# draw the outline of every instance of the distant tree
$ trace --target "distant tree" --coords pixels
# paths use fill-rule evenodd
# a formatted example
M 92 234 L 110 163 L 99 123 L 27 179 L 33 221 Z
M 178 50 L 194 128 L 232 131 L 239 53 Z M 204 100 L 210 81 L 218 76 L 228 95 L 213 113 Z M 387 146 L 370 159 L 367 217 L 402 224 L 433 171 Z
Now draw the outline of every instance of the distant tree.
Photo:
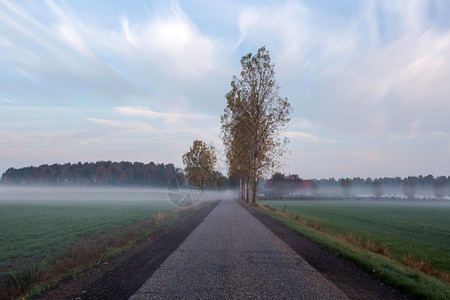
M 351 180 L 349 178 L 345 178 L 340 180 L 340 184 L 342 189 L 342 191 L 345 197 L 350 197 L 351 195 Z
M 434 185 L 435 179 L 434 181 L 434 176 L 430 174 L 431 175 L 428 175 L 424 177 L 423 178 L 421 183 L 424 185 L 428 185 L 429 186 Z
M 450 176 L 446 179 L 444 179 L 444 182 L 446 182 L 447 188 L 447 194 L 450 198 Z M 445 178 L 444 175 L 443 177 Z
M 317 181 L 314 180 L 312 185 L 311 188 L 311 192 L 314 197 L 319 196 L 319 183 L 318 185 Z
M 195 140 L 192 146 L 188 152 L 183 155 L 182 159 L 185 166 L 185 171 L 187 178 L 188 183 L 195 186 L 199 187 L 203 192 L 210 179 L 214 174 L 214 166 L 217 159 L 215 153 L 215 148 L 212 146 L 207 146 L 205 142 L 199 140 Z
M 433 185 L 433 192 L 435 196 L 436 197 L 440 199 L 444 197 L 446 193 L 446 186 L 444 182 L 436 180 Z
M 302 180 L 298 175 L 299 174 L 289 174 L 286 178 L 286 183 L 284 188 L 286 192 L 291 193 L 297 193 L 301 191 L 303 189 L 307 189 L 311 187 L 309 186 L 305 186 L 305 185 L 307 181 Z
M 272 191 L 273 189 L 273 192 L 279 195 L 281 195 L 285 192 L 284 191 L 286 184 L 286 178 L 284 174 L 277 172 L 273 174 L 270 180 Z
M 383 196 L 383 189 L 382 185 L 380 181 L 376 179 L 376 180 L 373 181 L 371 187 L 372 185 L 372 192 L 375 197 L 379 198 Z
M 416 184 L 413 182 L 409 180 L 405 180 L 402 186 L 402 190 L 406 197 L 410 199 L 414 198 L 416 193 Z
M 219 191 L 223 191 L 224 190 L 228 187 L 229 181 L 227 177 L 223 176 L 220 172 L 216 171 L 214 172 L 213 181 L 211 184 L 211 185 L 215 185 Z

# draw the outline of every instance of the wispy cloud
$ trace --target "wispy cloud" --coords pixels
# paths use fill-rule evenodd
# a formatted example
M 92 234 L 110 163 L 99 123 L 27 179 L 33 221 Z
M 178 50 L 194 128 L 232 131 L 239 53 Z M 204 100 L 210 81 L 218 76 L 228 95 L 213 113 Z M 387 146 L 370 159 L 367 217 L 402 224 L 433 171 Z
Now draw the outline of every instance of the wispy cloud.
M 1 99 L 0 100 L 1 101 L 5 103 L 11 104 L 15 104 L 17 102 L 14 100 L 6 98 L 3 98 Z
M 285 131 L 285 136 L 289 137 L 290 138 L 302 138 L 311 141 L 316 142 L 320 141 L 320 139 L 319 137 L 308 133 L 300 132 L 287 131 L 286 133 Z
M 88 23 L 73 12 L 67 4 L 47 1 L 41 10 L 45 12 L 45 19 L 36 16 L 24 6 L 19 3 L 7 0 L 0 3 L 0 24 L 2 28 L 0 47 L 3 62 L 0 71 L 13 76 L 28 74 L 12 85 L 0 84 L 2 89 L 26 98 L 33 95 L 44 98 L 56 96 L 54 100 L 64 97 L 68 101 L 77 101 L 82 94 L 87 101 L 148 101 L 148 95 L 166 96 L 165 103 L 152 103 L 160 108 L 170 105 L 181 107 L 185 102 L 178 100 L 183 97 L 192 97 L 190 105 L 186 109 L 195 104 L 197 97 L 193 96 L 215 87 L 223 78 L 223 72 L 228 66 L 215 58 L 223 46 L 219 39 L 203 34 L 184 12 L 177 3 L 173 2 L 167 14 L 155 12 L 145 20 L 135 21 L 124 15 L 121 19 L 117 18 L 117 28 L 102 27 L 97 23 Z M 204 86 L 202 90 L 193 90 L 191 86 Z M 39 83 L 52 82 L 51 86 Z
M 449 137 L 450 135 L 450 134 L 445 132 L 439 131 L 433 131 L 432 134 L 437 136 L 444 137 Z
M 291 128 L 316 128 L 320 127 L 319 123 L 315 122 L 312 121 L 308 119 L 295 117 L 290 121 L 289 126 Z
M 425 113 L 442 116 L 450 114 L 450 103 L 446 95 L 450 94 L 450 86 L 447 81 L 450 76 L 450 31 L 436 28 L 430 12 L 432 3 L 421 1 L 396 2 L 390 1 L 359 2 L 349 9 L 348 17 L 333 11 L 327 13 L 301 1 L 288 1 L 281 5 L 249 6 L 240 13 L 241 39 L 249 41 L 256 45 L 267 44 L 277 61 L 276 67 L 281 76 L 282 91 L 289 91 L 288 98 L 308 110 L 313 108 L 321 125 L 327 130 L 374 137 L 398 134 L 409 130 L 408 125 Z
M 110 120 L 94 118 L 88 118 L 87 120 L 91 122 L 110 127 L 112 127 L 130 130 L 135 131 L 150 132 L 154 132 L 157 130 L 152 126 L 143 122 L 137 121 L 122 121 Z
M 149 118 L 173 119 L 194 119 L 198 120 L 213 119 L 217 119 L 216 117 L 209 115 L 201 114 L 177 113 L 173 113 L 157 112 L 150 109 L 146 107 L 134 107 L 124 106 L 122 107 L 114 107 L 113 110 L 121 114 L 133 116 L 143 116 Z

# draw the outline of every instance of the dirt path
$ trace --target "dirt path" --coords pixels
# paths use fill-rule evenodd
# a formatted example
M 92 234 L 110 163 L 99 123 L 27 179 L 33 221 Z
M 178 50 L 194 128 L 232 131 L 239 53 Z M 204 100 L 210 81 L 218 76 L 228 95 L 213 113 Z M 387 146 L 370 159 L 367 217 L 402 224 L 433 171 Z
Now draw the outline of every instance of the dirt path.
M 118 256 L 103 264 L 99 264 L 95 269 L 87 271 L 74 278 L 72 278 L 61 283 L 56 287 L 35 298 L 36 299 L 126 299 L 136 292 L 139 288 L 166 259 L 204 219 L 219 202 L 215 201 L 201 207 L 197 210 L 161 231 L 138 243 L 138 245 L 131 250 Z
M 377 299 L 381 300 L 388 299 L 408 299 L 407 295 L 382 283 L 379 279 L 367 273 L 355 263 L 349 261 L 342 257 L 335 254 L 330 250 L 319 244 L 314 242 L 282 224 L 282 223 L 251 207 L 245 207 L 248 211 L 276 235 L 291 247 L 311 265 L 352 299 Z

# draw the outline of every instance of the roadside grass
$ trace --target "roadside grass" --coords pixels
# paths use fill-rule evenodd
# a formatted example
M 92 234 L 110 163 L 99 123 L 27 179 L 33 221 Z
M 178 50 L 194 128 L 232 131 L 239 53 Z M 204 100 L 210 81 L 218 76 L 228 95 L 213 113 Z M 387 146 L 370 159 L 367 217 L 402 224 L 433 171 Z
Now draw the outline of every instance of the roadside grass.
M 136 221 L 122 210 L 122 221 L 113 222 L 105 225 L 105 220 L 111 218 L 111 213 L 114 215 L 118 212 L 109 212 L 103 211 L 106 215 L 99 217 L 100 223 L 99 228 L 91 231 L 87 230 L 77 239 L 71 236 L 70 242 L 66 242 L 56 249 L 52 248 L 45 248 L 46 255 L 37 255 L 24 259 L 22 264 L 16 261 L 6 269 L 0 272 L 0 299 L 18 299 L 29 298 L 42 292 L 63 279 L 73 276 L 82 271 L 95 266 L 133 247 L 137 241 L 141 240 L 171 224 L 198 208 L 199 206 L 188 208 L 178 208 L 174 210 L 172 206 L 165 204 L 159 207 L 153 204 L 153 213 L 149 214 L 149 210 L 140 209 L 147 218 Z M 84 214 L 77 214 L 73 206 L 71 215 L 79 217 Z M 51 228 L 61 230 L 54 224 Z M 91 227 L 97 225 L 88 221 Z M 45 244 L 45 235 L 41 243 Z M 48 223 L 43 227 L 48 229 Z M 27 243 L 20 239 L 20 243 Z
M 329 230 L 320 224 L 305 220 L 298 214 L 292 215 L 286 212 L 290 210 L 285 205 L 281 205 L 282 209 L 278 210 L 270 206 L 262 204 L 258 209 L 291 228 L 309 238 L 327 247 L 337 254 L 342 256 L 360 265 L 367 271 L 373 274 L 391 286 L 399 288 L 414 297 L 430 299 L 450 299 L 450 285 L 448 282 L 448 273 L 440 271 L 435 271 L 431 272 L 434 276 L 438 275 L 439 279 L 423 272 L 418 265 L 424 264 L 413 257 L 409 257 L 413 263 L 409 264 L 402 261 L 398 261 L 390 255 L 387 246 L 382 243 L 377 243 L 370 240 L 360 240 L 350 233 L 344 234 L 337 233 Z M 447 282 L 443 279 L 447 277 Z
M 393 259 L 413 265 L 420 261 L 424 270 L 427 266 L 425 262 L 428 262 L 428 267 L 435 270 L 450 273 L 450 202 L 427 202 L 363 201 L 262 201 L 263 204 L 267 204 L 292 216 L 298 215 L 304 221 L 321 227 L 333 233 L 339 234 L 358 241 L 372 243 L 376 245 L 384 245 L 386 251 Z

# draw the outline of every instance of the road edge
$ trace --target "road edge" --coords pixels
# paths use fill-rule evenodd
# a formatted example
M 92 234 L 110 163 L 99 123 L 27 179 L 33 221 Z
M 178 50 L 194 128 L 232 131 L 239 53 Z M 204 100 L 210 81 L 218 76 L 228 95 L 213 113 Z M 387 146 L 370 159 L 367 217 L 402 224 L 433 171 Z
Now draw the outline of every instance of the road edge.
M 253 207 L 243 204 L 238 201 L 246 210 L 265 226 L 287 244 L 313 267 L 317 270 L 326 278 L 344 292 L 350 299 L 407 299 L 411 298 L 407 294 L 384 283 L 379 279 L 366 272 L 358 265 L 334 253 L 329 249 L 322 245 L 315 242 L 286 226 L 279 221 Z

